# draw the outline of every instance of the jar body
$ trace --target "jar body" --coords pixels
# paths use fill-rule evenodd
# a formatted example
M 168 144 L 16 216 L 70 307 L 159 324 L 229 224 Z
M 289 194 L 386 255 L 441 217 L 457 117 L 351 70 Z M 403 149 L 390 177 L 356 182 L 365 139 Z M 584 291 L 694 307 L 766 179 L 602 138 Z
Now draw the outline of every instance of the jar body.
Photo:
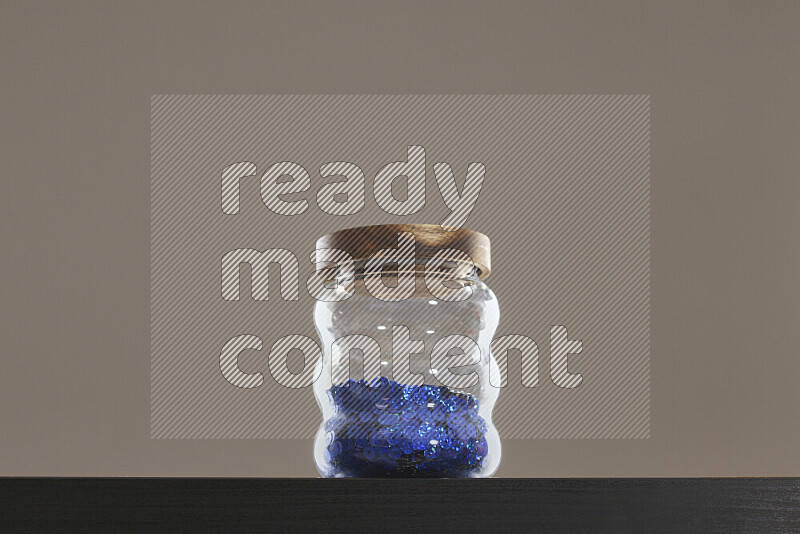
M 345 300 L 330 302 L 318 301 L 315 306 L 315 325 L 324 350 L 313 391 L 324 417 L 315 438 L 314 453 L 317 470 L 325 477 L 430 477 L 451 478 L 492 476 L 499 464 L 501 453 L 500 439 L 492 421 L 492 411 L 499 392 L 498 383 L 499 369 L 489 349 L 499 318 L 499 309 L 493 292 L 473 274 L 455 281 L 471 290 L 468 298 L 455 301 L 437 299 L 428 289 L 420 276 L 416 276 L 416 288 L 412 296 L 403 300 L 385 300 L 365 290 L 362 279 L 355 279 L 355 292 Z M 456 364 L 444 369 L 448 360 Z

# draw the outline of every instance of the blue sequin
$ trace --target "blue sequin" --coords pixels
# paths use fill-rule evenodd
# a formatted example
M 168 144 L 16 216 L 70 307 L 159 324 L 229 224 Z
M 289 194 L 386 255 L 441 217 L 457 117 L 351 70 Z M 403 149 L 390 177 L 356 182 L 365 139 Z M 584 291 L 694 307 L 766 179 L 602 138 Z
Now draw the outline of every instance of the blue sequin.
M 375 433 L 370 436 L 369 441 L 370 445 L 374 447 L 382 447 L 388 445 L 388 439 L 386 435 L 379 433 Z
M 377 452 L 376 451 L 373 447 L 369 446 L 368 446 L 364 448 L 363 453 L 364 458 L 369 461 L 374 461 L 378 456 Z
M 431 420 L 438 422 L 445 420 L 446 414 L 440 406 L 436 406 L 431 410 L 430 415 Z
M 429 445 L 424 450 L 424 456 L 428 459 L 436 458 L 439 454 L 440 450 L 437 446 Z
M 388 409 L 392 412 L 396 412 L 394 413 L 400 412 L 405 404 L 405 400 L 400 396 L 396 396 L 390 399 Z
M 442 476 L 453 477 L 468 476 L 480 467 L 488 452 L 488 446 L 485 438 L 486 422 L 477 413 L 478 404 L 472 395 L 454 392 L 446 388 L 429 385 L 417 386 L 403 385 L 381 378 L 368 382 L 351 380 L 341 385 L 333 385 L 327 393 L 336 414 L 324 426 L 330 434 L 326 435 L 325 461 L 329 462 L 335 472 L 345 476 Z
M 477 430 L 474 425 L 470 424 L 466 424 L 464 428 L 464 435 L 468 438 L 475 438 L 477 435 Z
M 403 440 L 405 439 L 402 434 L 403 433 L 397 432 L 393 432 L 388 438 L 388 443 L 390 447 L 396 447 L 402 444 Z
M 413 423 L 409 423 L 403 427 L 402 433 L 403 437 L 410 440 L 419 435 L 419 426 Z
M 454 398 L 441 399 L 440 403 L 442 410 L 446 413 L 450 413 L 454 412 L 457 408 L 456 402 Z
M 419 392 L 420 396 L 424 396 L 426 400 L 433 400 L 438 398 L 440 394 L 439 390 L 435 387 L 430 385 L 424 385 L 420 387 Z
M 421 450 L 425 449 L 428 445 L 428 441 L 426 438 L 420 437 L 416 437 L 412 440 L 413 448 L 416 450 Z
M 462 428 L 466 423 L 464 416 L 461 412 L 455 412 L 447 417 L 447 421 L 451 428 L 458 429 Z
M 412 398 L 413 402 L 418 405 L 427 404 L 428 400 L 427 396 L 425 392 L 421 390 L 416 390 Z M 424 385 L 420 387 L 425 387 Z
M 383 425 L 389 426 L 398 423 L 400 420 L 400 416 L 397 414 L 389 412 L 390 413 L 385 413 L 381 414 L 378 418 L 378 422 Z
M 359 413 L 359 418 L 362 423 L 366 423 L 371 421 L 374 417 L 374 416 L 371 411 L 363 411 Z
M 418 406 L 416 410 L 415 414 L 418 419 L 422 421 L 427 421 L 430 417 L 430 410 L 426 403 Z
M 488 450 L 488 446 L 487 442 L 485 438 L 481 438 L 480 442 L 476 445 L 475 451 L 478 455 L 482 457 L 487 455 Z
M 478 419 L 476 423 L 476 425 L 478 429 L 481 434 L 485 434 L 487 431 L 487 425 L 484 419 L 480 417 L 478 417 Z
M 336 456 L 340 454 L 342 451 L 342 447 L 340 442 L 338 441 L 333 441 L 328 447 L 328 449 L 331 453 L 332 456 Z
M 403 408 L 400 414 L 403 420 L 408 421 L 415 419 L 417 415 L 417 407 L 412 403 L 407 403 Z
M 418 432 L 420 436 L 427 436 L 434 428 L 428 421 L 421 423 L 419 427 Z

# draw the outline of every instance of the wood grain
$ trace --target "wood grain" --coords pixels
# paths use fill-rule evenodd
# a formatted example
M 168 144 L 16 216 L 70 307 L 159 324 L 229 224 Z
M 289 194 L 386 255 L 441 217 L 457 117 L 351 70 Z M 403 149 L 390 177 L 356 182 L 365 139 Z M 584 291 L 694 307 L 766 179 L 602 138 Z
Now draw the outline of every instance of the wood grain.
M 360 480 L 290 479 L 21 479 L 1 478 L 2 498 L 0 519 L 1 531 L 93 531 L 136 532 L 157 528 L 172 531 L 424 531 L 485 531 L 494 533 L 509 531 L 577 532 L 800 532 L 800 479 L 496 479 L 474 480 Z
M 487 277 L 491 270 L 490 242 L 488 237 L 478 232 L 462 228 L 454 231 L 445 231 L 440 225 L 424 224 L 386 224 L 345 229 L 320 237 L 316 243 L 316 249 L 335 248 L 348 252 L 356 262 L 368 259 L 372 254 L 381 250 L 398 248 L 398 235 L 402 232 L 409 232 L 415 235 L 415 256 L 419 259 L 429 259 L 440 250 L 451 249 L 465 252 L 471 259 L 478 272 L 478 276 L 482 279 Z

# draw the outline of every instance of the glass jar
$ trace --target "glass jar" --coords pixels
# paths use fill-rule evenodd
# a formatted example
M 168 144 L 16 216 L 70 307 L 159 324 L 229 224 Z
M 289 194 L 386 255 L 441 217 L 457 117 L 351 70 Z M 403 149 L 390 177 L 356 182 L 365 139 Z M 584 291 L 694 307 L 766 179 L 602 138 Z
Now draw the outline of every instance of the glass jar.
M 500 438 L 492 422 L 492 412 L 498 393 L 498 366 L 489 349 L 500 315 L 495 295 L 482 280 L 490 271 L 489 241 L 486 236 L 466 229 L 447 231 L 436 225 L 383 225 L 342 230 L 317 241 L 317 262 L 323 250 L 338 261 L 333 268 L 319 269 L 328 289 L 338 293 L 338 300 L 317 300 L 314 313 L 315 325 L 323 347 L 323 358 L 318 364 L 314 392 L 324 418 L 315 438 L 314 455 L 318 471 L 324 477 L 489 477 L 498 469 L 501 453 Z

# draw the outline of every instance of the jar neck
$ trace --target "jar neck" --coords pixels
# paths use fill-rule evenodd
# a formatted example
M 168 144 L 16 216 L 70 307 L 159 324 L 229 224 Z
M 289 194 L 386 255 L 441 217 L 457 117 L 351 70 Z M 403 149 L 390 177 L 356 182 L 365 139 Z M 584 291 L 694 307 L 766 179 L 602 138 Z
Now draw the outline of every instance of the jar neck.
M 347 277 L 348 273 L 357 280 L 373 277 L 383 276 L 394 277 L 411 274 L 417 277 L 422 277 L 448 279 L 468 279 L 478 281 L 480 273 L 478 268 L 474 264 L 451 261 L 439 262 L 435 264 L 430 263 L 428 258 L 416 258 L 383 263 L 376 265 L 364 260 L 357 261 L 353 263 L 352 269 L 336 269 L 335 278 Z

